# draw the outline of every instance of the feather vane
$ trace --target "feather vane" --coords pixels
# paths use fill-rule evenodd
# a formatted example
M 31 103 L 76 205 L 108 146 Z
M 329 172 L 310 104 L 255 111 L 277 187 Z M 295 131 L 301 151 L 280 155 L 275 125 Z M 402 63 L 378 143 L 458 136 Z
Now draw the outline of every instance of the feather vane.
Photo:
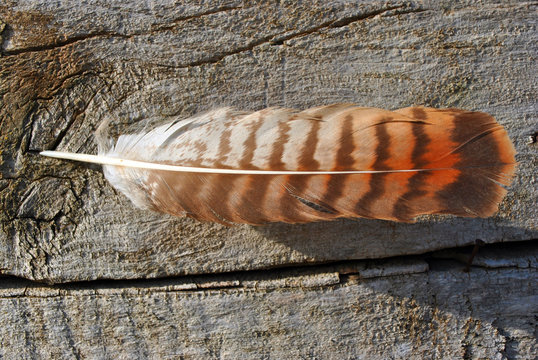
M 108 181 L 141 208 L 227 224 L 241 223 L 258 224 L 273 222 L 301 223 L 347 217 L 363 217 L 408 222 L 423 214 L 450 214 L 469 217 L 487 217 L 496 212 L 515 171 L 515 150 L 504 128 L 488 114 L 461 110 L 414 107 L 390 111 L 374 108 L 364 108 L 351 104 L 336 104 L 299 111 L 282 108 L 270 108 L 250 113 L 223 108 L 185 120 L 172 122 L 138 134 L 121 135 L 114 145 L 104 132 L 98 132 L 99 155 L 93 155 L 43 151 L 42 155 L 102 164 Z

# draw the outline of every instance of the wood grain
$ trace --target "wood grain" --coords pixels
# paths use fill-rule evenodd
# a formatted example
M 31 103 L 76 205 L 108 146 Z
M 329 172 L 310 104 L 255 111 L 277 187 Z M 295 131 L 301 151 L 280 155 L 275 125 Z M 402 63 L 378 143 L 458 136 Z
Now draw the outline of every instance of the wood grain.
M 489 263 L 488 268 L 473 267 L 470 273 L 462 272 L 464 265 L 447 259 L 450 254 L 438 254 L 443 260 L 414 258 L 403 260 L 349 262 L 335 266 L 223 275 L 212 275 L 150 281 L 109 281 L 48 287 L 27 282 L 2 280 L 0 288 L 0 354 L 3 358 L 170 358 L 247 359 L 257 358 L 384 359 L 389 358 L 404 359 L 444 358 L 459 359 L 534 359 L 538 354 L 537 341 L 535 337 L 538 296 L 536 291 L 538 248 L 530 252 L 528 246 L 519 246 L 519 252 L 484 248 L 480 263 Z M 521 268 L 509 262 L 514 255 L 527 262 Z
M 437 2 L 345 4 L 322 1 L 303 7 L 291 4 L 226 2 L 169 5 L 157 2 L 152 9 L 133 0 L 117 7 L 106 4 L 78 7 L 63 1 L 49 7 L 42 1 L 16 2 L 0 7 L 1 31 L 0 86 L 1 155 L 0 272 L 50 282 L 74 281 L 103 278 L 136 278 L 255 269 L 311 262 L 406 255 L 474 243 L 477 237 L 489 242 L 537 239 L 537 190 L 534 182 L 536 145 L 527 144 L 528 135 L 535 131 L 534 77 L 537 68 L 530 55 L 538 36 L 532 24 L 534 4 L 515 1 L 499 5 L 492 1 L 484 4 Z M 301 226 L 272 225 L 259 230 L 249 227 L 228 228 L 139 211 L 104 181 L 101 169 L 40 158 L 36 152 L 46 149 L 96 153 L 92 135 L 103 119 L 110 119 L 117 133 L 178 116 L 187 116 L 223 105 L 254 110 L 276 105 L 303 109 L 336 102 L 354 102 L 362 105 L 394 109 L 414 104 L 438 107 L 457 107 L 491 113 L 505 126 L 518 151 L 519 170 L 498 215 L 484 220 L 467 220 L 442 217 L 426 218 L 411 226 L 379 221 L 342 221 Z
M 144 2 L 8 0 L 0 3 L 0 274 L 20 276 L 0 278 L 0 358 L 289 358 L 462 358 L 535 359 L 538 353 L 536 338 L 536 247 L 537 229 L 536 144 L 527 140 L 536 130 L 536 3 L 521 1 L 405 1 L 344 2 L 340 1 L 287 2 L 279 1 Z M 303 108 L 346 101 L 391 110 L 413 105 L 454 107 L 490 113 L 506 128 L 516 147 L 520 167 L 497 216 L 485 220 L 427 217 L 412 225 L 366 220 L 292 226 L 280 224 L 259 228 L 244 226 L 232 228 L 140 212 L 106 183 L 100 168 L 42 159 L 37 153 L 43 149 L 96 153 L 92 135 L 102 121 L 110 118 L 114 134 L 224 106 L 253 110 L 275 106 Z M 469 275 L 461 271 L 472 249 L 459 247 L 474 243 L 478 237 L 487 243 L 508 242 L 480 247 Z M 448 248 L 428 256 L 410 256 Z M 395 256 L 392 260 L 356 261 Z M 38 284 L 23 278 L 58 284 Z M 339 265 L 318 265 L 336 260 Z

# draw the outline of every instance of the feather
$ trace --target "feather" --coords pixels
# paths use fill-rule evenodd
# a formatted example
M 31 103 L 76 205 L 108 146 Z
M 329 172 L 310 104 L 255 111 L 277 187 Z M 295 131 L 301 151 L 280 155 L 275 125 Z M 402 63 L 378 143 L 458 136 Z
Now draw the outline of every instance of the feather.
M 42 155 L 103 164 L 104 174 L 108 181 L 140 208 L 227 224 L 239 223 L 262 224 L 269 222 L 299 223 L 357 217 L 412 222 L 416 216 L 426 214 L 449 214 L 468 217 L 488 217 L 496 212 L 515 171 L 515 150 L 504 128 L 488 114 L 454 109 L 440 109 L 413 107 L 391 111 L 374 108 L 363 108 L 350 104 L 337 104 L 309 109 L 301 112 L 283 108 L 270 108 L 250 113 L 223 108 L 185 120 L 172 122 L 145 132 L 120 136 L 115 144 L 107 137 L 104 124 L 96 134 L 99 150 L 99 155 L 73 154 L 45 150 Z

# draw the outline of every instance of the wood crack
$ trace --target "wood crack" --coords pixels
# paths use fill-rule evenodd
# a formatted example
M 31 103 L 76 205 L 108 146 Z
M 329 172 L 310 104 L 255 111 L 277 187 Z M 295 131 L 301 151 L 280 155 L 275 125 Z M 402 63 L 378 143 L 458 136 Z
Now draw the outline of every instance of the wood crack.
M 44 44 L 9 50 L 4 50 L 4 46 L 3 42 L 0 49 L 3 56 L 12 56 L 26 53 L 35 52 L 58 49 L 81 41 L 85 41 L 97 38 L 118 38 L 129 39 L 137 36 L 141 36 L 160 32 L 173 30 L 179 23 L 190 20 L 227 11 L 240 9 L 240 7 L 234 6 L 223 6 L 200 13 L 177 18 L 172 20 L 170 25 L 154 25 L 151 31 L 147 32 L 135 32 L 128 34 L 124 34 L 108 31 L 101 31 L 72 37 L 65 40 L 56 42 L 49 44 Z M 7 30 L 7 26 L 0 28 L 0 35 Z
M 380 9 L 373 11 L 359 14 L 339 19 L 327 21 L 317 26 L 297 32 L 293 33 L 271 40 L 271 45 L 281 45 L 286 41 L 295 38 L 311 34 L 327 28 L 338 28 L 346 26 L 356 22 L 365 20 L 384 14 L 393 10 L 401 9 L 405 7 L 405 5 L 398 5 Z M 419 8 L 415 9 L 406 9 L 392 14 L 391 16 L 410 13 L 417 13 L 427 11 L 424 9 Z
M 81 41 L 85 41 L 96 38 L 111 38 L 116 37 L 129 39 L 132 35 L 126 35 L 115 33 L 103 31 L 104 32 L 99 32 L 77 36 L 68 39 L 63 41 L 59 41 L 54 43 L 37 45 L 23 48 L 10 50 L 2 50 L 2 55 L 7 56 L 13 56 L 33 52 L 37 52 L 57 49 L 74 44 Z
M 407 8 L 404 4 L 387 7 L 372 11 L 338 19 L 331 20 L 314 27 L 279 37 L 280 33 L 269 35 L 253 41 L 243 46 L 215 55 L 191 62 L 175 66 L 173 65 L 156 65 L 173 68 L 186 68 L 218 63 L 226 57 L 248 51 L 266 43 L 273 45 L 282 45 L 285 41 L 317 32 L 327 28 L 337 28 L 346 26 L 358 21 L 362 21 L 380 15 L 393 16 L 411 13 L 417 13 L 426 11 L 425 9 L 419 8 Z M 2 55 L 7 56 L 18 55 L 24 53 L 50 50 L 67 46 L 82 41 L 98 38 L 120 38 L 129 39 L 138 36 L 146 35 L 163 31 L 170 31 L 177 27 L 178 23 L 222 12 L 241 9 L 241 7 L 235 6 L 224 6 L 203 13 L 191 15 L 174 19 L 170 25 L 154 26 L 151 32 L 136 32 L 128 34 L 121 34 L 105 31 L 82 35 L 71 38 L 64 41 L 46 45 L 41 45 L 11 50 L 3 50 Z M 398 10 L 393 13 L 389 13 L 394 10 Z
M 282 268 L 270 268 L 263 270 L 249 270 L 226 273 L 191 275 L 178 276 L 150 279 L 99 279 L 59 284 L 49 283 L 51 289 L 62 291 L 77 289 L 84 290 L 139 288 L 150 288 L 165 291 L 189 291 L 226 290 L 235 289 L 268 291 L 283 288 L 300 288 L 340 286 L 363 281 L 370 279 L 409 275 L 427 272 L 433 269 L 437 271 L 463 271 L 464 268 L 458 258 L 439 257 L 437 254 L 447 250 L 442 250 L 437 252 L 425 254 L 421 256 L 414 255 L 374 260 L 354 260 L 310 266 L 301 265 Z M 523 241 L 508 244 L 515 249 L 508 257 L 513 258 L 520 258 L 526 255 L 530 256 L 538 250 L 538 242 Z M 497 266 L 476 264 L 471 268 L 471 274 L 474 269 L 497 270 L 533 270 L 535 266 L 523 266 L 503 264 L 501 260 Z M 10 279 L 16 284 L 25 284 L 29 286 L 44 286 L 42 281 L 33 281 L 13 276 L 7 276 L 6 279 Z M 489 258 L 493 251 L 502 255 L 505 251 L 505 244 L 489 244 L 480 249 L 490 249 Z M 446 249 L 462 252 L 465 248 Z M 4 269 L 3 274 L 10 274 Z

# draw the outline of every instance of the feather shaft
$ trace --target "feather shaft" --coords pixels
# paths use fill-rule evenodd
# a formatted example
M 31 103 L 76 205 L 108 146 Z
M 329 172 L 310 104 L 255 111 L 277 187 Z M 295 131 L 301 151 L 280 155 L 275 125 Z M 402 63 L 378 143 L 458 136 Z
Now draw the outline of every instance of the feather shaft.
M 41 151 L 40 155 L 47 157 L 97 164 L 135 168 L 141 169 L 191 173 L 214 174 L 245 175 L 333 175 L 356 174 L 372 174 L 395 173 L 408 173 L 417 172 L 440 171 L 454 169 L 459 169 L 454 167 L 448 168 L 414 169 L 369 170 L 352 170 L 330 171 L 289 171 L 283 170 L 279 171 L 259 170 L 227 169 L 181 166 L 139 161 L 106 156 L 56 151 Z M 497 165 L 506 165 L 504 164 L 486 164 L 488 165 L 474 166 L 471 168 L 489 167 Z

